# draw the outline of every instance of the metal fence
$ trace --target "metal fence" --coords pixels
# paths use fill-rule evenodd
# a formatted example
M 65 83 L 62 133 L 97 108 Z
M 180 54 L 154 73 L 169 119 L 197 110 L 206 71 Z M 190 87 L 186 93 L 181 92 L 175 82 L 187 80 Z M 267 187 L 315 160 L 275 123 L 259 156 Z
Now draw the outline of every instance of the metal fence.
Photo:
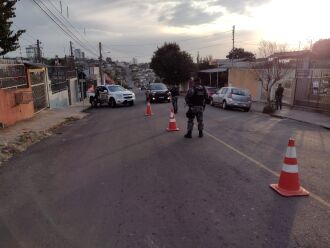
M 0 89 L 21 88 L 23 88 L 28 87 L 28 83 L 24 64 L 1 64 L 0 62 Z
M 33 98 L 34 106 L 34 112 L 38 112 L 47 107 L 46 88 L 46 83 L 45 70 L 43 69 L 37 69 L 33 70 L 29 70 L 32 89 Z
M 67 89 L 68 87 L 68 79 L 72 78 L 77 77 L 77 75 L 76 70 L 73 69 L 69 67 L 61 66 L 51 66 L 53 67 L 48 67 L 48 71 L 49 77 L 51 81 L 51 89 L 53 93 L 56 93 Z
M 316 108 L 327 110 L 330 110 L 330 69 L 325 70 L 325 69 L 314 69 L 305 74 L 301 73 L 298 73 L 297 80 L 294 105 L 297 105 Z

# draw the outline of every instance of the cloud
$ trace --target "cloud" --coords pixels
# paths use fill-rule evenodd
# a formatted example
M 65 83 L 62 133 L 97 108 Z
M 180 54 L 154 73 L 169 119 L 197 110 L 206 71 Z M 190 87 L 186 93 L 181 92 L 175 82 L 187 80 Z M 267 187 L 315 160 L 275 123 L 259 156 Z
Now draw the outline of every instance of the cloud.
M 188 26 L 199 25 L 213 22 L 219 17 L 219 13 L 210 13 L 205 10 L 202 6 L 195 5 L 190 1 L 186 1 L 175 5 L 176 6 L 172 6 L 166 5 L 168 6 L 163 7 L 162 13 L 158 19 L 159 22 L 174 26 Z
M 98 0 L 97 2 L 88 0 L 62 0 L 64 16 L 66 12 L 66 7 L 69 3 L 70 21 L 80 33 L 70 28 L 86 46 L 92 46 L 93 51 L 97 52 L 99 40 L 104 46 L 105 56 L 121 57 L 128 59 L 134 56 L 147 61 L 155 49 L 166 41 L 173 41 L 188 40 L 179 44 L 182 49 L 195 54 L 199 50 L 201 55 L 217 54 L 218 56 L 230 49 L 231 43 L 230 33 L 226 34 L 224 38 L 218 37 L 220 41 L 219 47 L 215 46 L 217 42 L 216 37 L 204 37 L 220 31 L 212 26 L 223 15 L 220 11 L 224 9 L 219 7 L 220 2 L 232 10 L 236 8 L 230 7 L 232 1 L 198 0 L 123 0 Z M 69 41 L 72 40 L 75 48 L 79 48 L 78 42 L 68 37 L 31 1 L 17 1 L 16 17 L 14 23 L 28 32 L 20 40 L 23 56 L 25 46 L 36 43 L 36 38 L 41 41 L 46 56 L 51 57 L 56 54 L 60 56 L 69 51 Z M 55 13 L 57 12 L 50 3 L 50 1 L 59 9 L 59 1 L 48 0 L 43 2 Z M 237 4 L 245 7 L 244 1 L 232 0 Z M 250 4 L 254 4 L 259 1 L 245 0 Z M 83 49 L 88 56 L 94 56 Z M 85 39 L 89 40 L 89 44 L 85 43 Z M 19 55 L 19 51 L 12 54 Z M 83 35 L 86 28 L 86 36 Z M 105 54 L 110 51 L 110 54 Z
M 225 7 L 228 12 L 235 13 L 244 13 L 248 7 L 260 6 L 261 5 L 266 4 L 272 0 L 213 0 L 215 1 L 210 1 L 209 5 L 210 4 L 212 6 Z

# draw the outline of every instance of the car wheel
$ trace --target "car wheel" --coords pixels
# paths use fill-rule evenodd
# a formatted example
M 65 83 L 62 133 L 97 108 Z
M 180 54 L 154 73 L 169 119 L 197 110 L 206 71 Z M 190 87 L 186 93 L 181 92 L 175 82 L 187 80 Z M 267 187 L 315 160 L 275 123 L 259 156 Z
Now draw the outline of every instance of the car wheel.
M 132 102 L 129 102 L 129 106 L 133 106 L 135 104 L 134 101 L 130 101 Z
M 222 107 L 224 110 L 227 109 L 228 109 L 228 107 L 225 100 L 224 102 L 223 100 Z
M 250 108 L 246 108 L 245 107 L 244 112 L 249 112 L 250 110 Z
M 109 106 L 112 108 L 115 108 L 116 107 L 116 103 L 114 99 L 115 98 L 110 98 L 109 102 Z

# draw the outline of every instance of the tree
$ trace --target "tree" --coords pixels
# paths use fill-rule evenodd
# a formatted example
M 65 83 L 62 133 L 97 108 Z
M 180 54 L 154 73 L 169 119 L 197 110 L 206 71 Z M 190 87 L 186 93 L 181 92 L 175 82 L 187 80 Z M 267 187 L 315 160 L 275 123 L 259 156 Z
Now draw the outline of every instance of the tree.
M 175 43 L 166 43 L 155 51 L 151 61 L 150 68 L 154 70 L 157 75 L 164 80 L 164 83 L 169 84 L 181 84 L 186 81 L 190 78 L 191 74 L 194 70 L 194 66 L 192 57 L 188 53 L 184 51 L 180 51 L 180 47 Z
M 260 62 L 253 63 L 252 66 L 256 74 L 264 92 L 266 96 L 267 103 L 264 109 L 264 112 L 273 112 L 271 101 L 271 93 L 272 89 L 275 85 L 277 83 L 285 77 L 287 76 L 291 69 L 290 64 L 286 61 L 281 59 L 277 55 L 282 52 L 286 52 L 286 46 L 275 42 L 266 41 L 262 41 L 260 44 L 258 49 L 260 54 Z
M 235 48 L 233 49 L 232 49 L 226 57 L 226 58 L 231 59 L 247 59 L 249 61 L 254 61 L 256 59 L 254 54 L 251 52 L 246 51 L 242 48 Z
M 24 30 L 19 30 L 15 32 L 11 30 L 11 25 L 14 23 L 10 20 L 15 17 L 15 5 L 18 0 L 2 0 L 0 3 L 0 56 L 2 56 L 8 53 L 9 52 L 17 50 L 19 47 L 18 41 L 20 36 L 26 31 Z
M 321 39 L 319 40 L 313 44 L 312 49 L 313 56 L 317 59 L 330 59 L 330 39 Z

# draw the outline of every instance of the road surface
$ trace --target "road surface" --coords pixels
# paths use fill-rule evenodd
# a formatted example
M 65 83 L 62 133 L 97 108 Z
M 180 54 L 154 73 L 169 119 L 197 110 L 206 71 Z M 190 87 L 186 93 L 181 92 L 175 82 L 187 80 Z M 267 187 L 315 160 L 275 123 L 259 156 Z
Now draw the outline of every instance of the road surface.
M 176 121 L 181 131 L 168 134 L 165 130 L 168 124 L 170 104 L 152 104 L 154 115 L 149 118 L 144 116 L 145 106 L 142 94 L 137 94 L 138 100 L 134 107 L 105 108 L 91 109 L 88 117 L 71 125 L 58 130 L 56 135 L 37 144 L 9 161 L 0 171 L 0 247 L 134 247 L 169 248 L 270 247 L 329 247 L 330 241 L 330 163 L 330 134 L 327 130 L 293 121 L 273 118 L 259 113 L 222 110 L 208 106 L 205 112 L 205 137 L 200 139 L 195 129 L 191 140 L 184 139 L 186 122 L 182 99 Z M 285 198 L 280 196 L 268 187 L 270 183 L 277 183 L 288 139 L 292 136 L 296 138 L 301 184 L 313 194 L 309 197 Z

